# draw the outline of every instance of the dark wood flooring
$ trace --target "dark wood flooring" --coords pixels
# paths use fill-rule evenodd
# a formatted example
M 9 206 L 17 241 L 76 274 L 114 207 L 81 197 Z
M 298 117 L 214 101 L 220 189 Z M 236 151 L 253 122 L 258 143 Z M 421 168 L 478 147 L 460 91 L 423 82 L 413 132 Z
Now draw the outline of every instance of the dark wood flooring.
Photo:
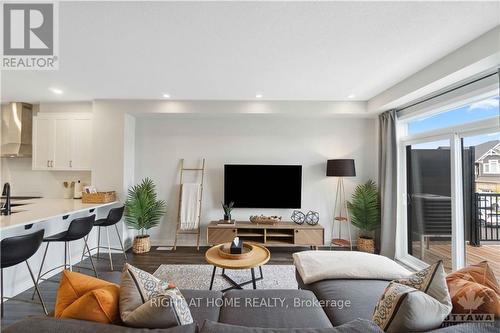
M 206 264 L 204 256 L 207 247 L 201 247 L 198 252 L 195 247 L 178 247 L 176 251 L 169 251 L 157 250 L 155 246 L 149 253 L 143 254 L 135 254 L 128 250 L 127 254 L 129 263 L 139 268 L 152 273 L 162 264 Z M 28 303 L 23 301 L 30 301 L 34 288 L 31 288 L 4 303 L 4 316 L 1 321 L 2 328 L 16 321 L 32 315 L 43 315 L 43 311 L 40 304 Z M 101 253 L 101 260 L 94 260 L 99 274 L 99 278 L 114 282 L 119 281 L 122 268 L 125 261 L 123 255 L 117 254 L 112 255 L 114 267 L 114 271 L 110 272 L 109 261 L 107 253 Z M 54 310 L 56 295 L 60 276 L 59 274 L 40 284 L 40 290 L 49 312 Z M 293 264 L 292 253 L 302 250 L 307 250 L 310 248 L 292 248 L 279 247 L 270 249 L 271 253 L 271 258 L 268 264 Z M 86 259 L 81 263 L 77 265 L 83 268 L 91 268 L 89 259 Z M 74 270 L 89 275 L 93 275 L 93 271 L 86 269 L 82 269 L 74 268 Z M 38 270 L 38 267 L 33 267 L 34 270 Z M 37 296 L 34 301 L 38 301 Z

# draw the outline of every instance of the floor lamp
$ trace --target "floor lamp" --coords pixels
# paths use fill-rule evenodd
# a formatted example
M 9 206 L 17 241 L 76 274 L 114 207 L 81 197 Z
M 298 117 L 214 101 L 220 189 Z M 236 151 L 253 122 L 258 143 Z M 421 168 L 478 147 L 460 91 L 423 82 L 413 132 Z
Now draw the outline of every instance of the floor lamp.
M 338 177 L 336 195 L 335 203 L 333 211 L 332 234 L 332 238 L 330 244 L 330 250 L 332 246 L 341 247 L 349 247 L 352 251 L 352 242 L 348 211 L 344 184 L 343 179 L 345 177 L 356 177 L 355 166 L 354 159 L 333 159 L 327 161 L 327 165 L 326 176 L 331 177 Z M 343 239 L 341 237 L 342 226 L 343 222 L 347 224 L 349 240 Z M 338 238 L 335 237 L 335 227 L 336 221 L 338 224 Z

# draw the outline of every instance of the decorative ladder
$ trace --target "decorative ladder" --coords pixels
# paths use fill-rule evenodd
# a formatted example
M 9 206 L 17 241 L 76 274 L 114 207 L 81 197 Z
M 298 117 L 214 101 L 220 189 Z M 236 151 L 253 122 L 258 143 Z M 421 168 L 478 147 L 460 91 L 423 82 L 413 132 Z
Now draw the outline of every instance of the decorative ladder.
M 202 168 L 184 168 L 184 159 L 181 159 L 180 172 L 180 185 L 179 194 L 178 215 L 177 222 L 175 239 L 174 243 L 173 250 L 176 250 L 178 235 L 185 234 L 191 234 L 197 236 L 197 250 L 199 250 L 199 246 L 201 229 L 200 225 L 201 223 L 201 217 L 202 201 L 204 181 L 205 167 L 205 158 L 202 159 Z M 182 198 L 182 194 L 184 175 L 184 171 L 197 172 L 201 172 L 201 180 L 200 197 L 198 217 L 198 225 L 196 229 L 190 230 L 181 230 L 181 214 Z

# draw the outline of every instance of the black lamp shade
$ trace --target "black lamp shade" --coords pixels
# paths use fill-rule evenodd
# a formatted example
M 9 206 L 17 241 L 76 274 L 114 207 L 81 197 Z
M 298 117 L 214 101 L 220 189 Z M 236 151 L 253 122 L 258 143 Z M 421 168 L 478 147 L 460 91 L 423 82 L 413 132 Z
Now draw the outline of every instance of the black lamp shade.
M 341 177 L 352 177 L 356 176 L 354 159 L 333 159 L 327 161 L 327 165 L 326 176 Z

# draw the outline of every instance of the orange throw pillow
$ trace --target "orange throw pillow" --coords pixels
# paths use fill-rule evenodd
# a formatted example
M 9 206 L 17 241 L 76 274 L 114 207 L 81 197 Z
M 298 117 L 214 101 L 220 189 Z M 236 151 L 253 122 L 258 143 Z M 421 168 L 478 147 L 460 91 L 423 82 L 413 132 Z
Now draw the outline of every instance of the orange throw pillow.
M 55 314 L 55 318 L 67 318 L 78 319 L 103 323 L 120 323 L 119 308 L 119 297 L 120 289 L 118 285 L 79 273 L 64 270 L 61 279 L 56 299 Z
M 479 313 L 486 314 L 494 313 L 496 317 L 500 316 L 500 288 L 493 272 L 486 261 L 483 261 L 478 264 L 472 265 L 457 271 L 450 274 L 446 278 L 453 306 L 452 313 L 457 314 Z

